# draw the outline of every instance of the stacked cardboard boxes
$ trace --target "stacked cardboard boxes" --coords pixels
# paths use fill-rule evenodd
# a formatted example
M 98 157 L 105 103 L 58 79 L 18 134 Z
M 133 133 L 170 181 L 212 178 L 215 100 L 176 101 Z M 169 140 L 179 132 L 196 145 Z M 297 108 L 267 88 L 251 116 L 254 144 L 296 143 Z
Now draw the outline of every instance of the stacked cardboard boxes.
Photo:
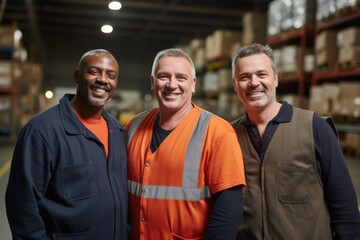
M 360 66 L 360 27 L 354 27 L 356 26 L 352 27 L 349 27 L 338 31 L 337 36 L 337 45 L 339 49 L 338 62 L 340 68 L 351 68 L 355 67 Z

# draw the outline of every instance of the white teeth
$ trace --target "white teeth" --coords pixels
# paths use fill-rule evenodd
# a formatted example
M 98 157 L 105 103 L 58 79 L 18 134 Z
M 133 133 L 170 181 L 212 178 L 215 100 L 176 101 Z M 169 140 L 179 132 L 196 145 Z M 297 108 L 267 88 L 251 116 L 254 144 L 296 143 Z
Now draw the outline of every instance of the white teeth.
M 104 93 L 107 92 L 103 89 L 94 89 L 96 92 L 100 93 Z

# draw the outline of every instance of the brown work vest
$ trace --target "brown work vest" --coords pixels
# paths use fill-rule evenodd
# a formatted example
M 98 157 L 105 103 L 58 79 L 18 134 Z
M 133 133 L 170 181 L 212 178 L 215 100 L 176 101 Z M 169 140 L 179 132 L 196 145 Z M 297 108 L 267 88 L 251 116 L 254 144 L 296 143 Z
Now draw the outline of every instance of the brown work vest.
M 241 125 L 239 120 L 233 123 L 242 149 L 245 168 L 247 187 L 243 189 L 244 213 L 237 239 L 244 239 L 303 240 L 323 240 L 332 239 L 329 211 L 326 206 L 321 179 L 317 171 L 312 122 L 314 113 L 294 107 L 293 115 L 291 121 L 287 123 L 281 123 L 274 134 L 265 153 L 263 161 L 261 161 L 250 140 L 245 126 Z

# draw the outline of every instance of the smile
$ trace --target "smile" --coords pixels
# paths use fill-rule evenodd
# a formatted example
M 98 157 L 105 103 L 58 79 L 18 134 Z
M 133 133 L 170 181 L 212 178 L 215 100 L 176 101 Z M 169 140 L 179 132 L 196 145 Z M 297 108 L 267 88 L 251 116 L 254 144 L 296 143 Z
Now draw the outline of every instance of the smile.
M 166 96 L 176 96 L 180 95 L 180 93 L 162 93 Z

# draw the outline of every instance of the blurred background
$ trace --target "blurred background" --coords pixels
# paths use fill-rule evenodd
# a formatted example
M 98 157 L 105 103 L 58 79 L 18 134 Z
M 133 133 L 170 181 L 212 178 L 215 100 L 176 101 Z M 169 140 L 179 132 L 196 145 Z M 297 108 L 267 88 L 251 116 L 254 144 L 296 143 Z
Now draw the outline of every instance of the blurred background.
M 103 48 L 112 52 L 119 62 L 120 72 L 116 94 L 106 107 L 124 126 L 133 115 L 157 105 L 150 90 L 149 77 L 153 59 L 157 52 L 165 48 L 178 47 L 189 53 L 196 66 L 198 80 L 193 101 L 199 106 L 231 121 L 243 114 L 245 110 L 232 89 L 231 74 L 231 57 L 242 45 L 256 42 L 267 44 L 273 48 L 279 72 L 278 100 L 285 100 L 296 106 L 313 110 L 319 114 L 332 117 L 339 134 L 339 139 L 358 193 L 360 186 L 360 0 L 228 0 L 224 1 L 208 0 L 124 0 L 120 1 L 90 0 L 1 0 L 0 11 L 0 217 L 0 239 L 10 239 L 3 202 L 13 147 L 19 130 L 31 117 L 57 103 L 64 93 L 74 92 L 73 73 L 83 53 L 93 48 Z

